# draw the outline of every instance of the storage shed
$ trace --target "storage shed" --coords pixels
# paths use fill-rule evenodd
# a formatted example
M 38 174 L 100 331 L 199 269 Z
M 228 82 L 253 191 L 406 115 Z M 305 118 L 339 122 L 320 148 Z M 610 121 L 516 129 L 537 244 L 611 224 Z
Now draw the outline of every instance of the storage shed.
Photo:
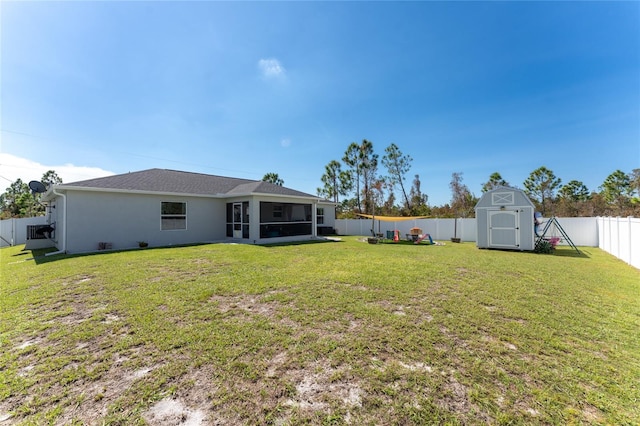
M 530 251 L 534 250 L 535 245 L 534 224 L 534 214 L 535 208 L 532 202 L 522 190 L 503 186 L 487 192 L 482 195 L 475 208 L 477 225 L 477 248 L 488 248 Z

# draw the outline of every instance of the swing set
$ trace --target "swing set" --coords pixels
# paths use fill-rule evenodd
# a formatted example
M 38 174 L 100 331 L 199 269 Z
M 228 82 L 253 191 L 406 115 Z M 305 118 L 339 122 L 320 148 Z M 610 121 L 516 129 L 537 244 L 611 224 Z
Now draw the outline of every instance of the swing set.
M 547 220 L 541 234 L 538 233 L 538 212 L 536 212 L 535 223 L 535 232 L 536 238 L 535 249 L 538 250 L 544 242 L 549 242 L 554 249 L 558 244 L 564 240 L 569 245 L 579 254 L 581 254 L 579 250 L 572 241 L 555 216 L 554 216 Z

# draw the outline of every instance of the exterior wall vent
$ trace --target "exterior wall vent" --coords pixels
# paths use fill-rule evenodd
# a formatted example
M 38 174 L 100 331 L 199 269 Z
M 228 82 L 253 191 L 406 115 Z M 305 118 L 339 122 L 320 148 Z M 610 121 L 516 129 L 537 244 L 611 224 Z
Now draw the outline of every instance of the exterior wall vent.
M 514 192 L 496 192 L 491 194 L 492 196 L 492 205 L 504 206 L 505 205 L 512 205 L 515 203 L 514 198 Z

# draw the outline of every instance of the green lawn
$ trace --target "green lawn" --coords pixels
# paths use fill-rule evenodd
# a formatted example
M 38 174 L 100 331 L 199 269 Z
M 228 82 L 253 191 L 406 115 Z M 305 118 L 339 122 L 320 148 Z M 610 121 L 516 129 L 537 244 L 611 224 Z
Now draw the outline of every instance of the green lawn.
M 564 247 L 549 255 L 477 249 L 473 243 L 434 245 L 367 244 L 346 236 L 342 242 L 270 246 L 218 244 L 85 255 L 40 257 L 15 247 L 0 250 L 2 270 L 0 324 L 0 424 L 159 424 L 339 424 L 639 424 L 640 417 L 640 272 L 596 248 L 582 248 L 583 257 Z

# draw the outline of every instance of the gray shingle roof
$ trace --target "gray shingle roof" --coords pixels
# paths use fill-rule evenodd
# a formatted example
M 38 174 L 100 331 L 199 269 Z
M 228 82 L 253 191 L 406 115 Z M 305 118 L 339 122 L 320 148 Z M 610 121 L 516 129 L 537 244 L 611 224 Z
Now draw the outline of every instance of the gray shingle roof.
M 235 195 L 260 194 L 318 198 L 315 196 L 267 182 L 179 171 L 156 168 L 152 169 L 70 183 L 59 185 L 60 190 L 66 187 L 74 187 L 152 192 L 200 195 L 224 195 L 231 196 Z

